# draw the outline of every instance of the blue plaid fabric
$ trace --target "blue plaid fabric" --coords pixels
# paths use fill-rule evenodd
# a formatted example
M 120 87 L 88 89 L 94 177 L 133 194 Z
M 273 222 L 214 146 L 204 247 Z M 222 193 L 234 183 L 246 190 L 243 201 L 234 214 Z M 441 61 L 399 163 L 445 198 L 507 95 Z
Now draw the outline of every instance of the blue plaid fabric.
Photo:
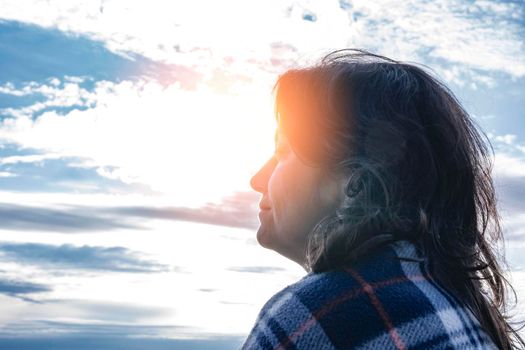
M 288 286 L 269 299 L 261 310 L 249 335 L 242 346 L 243 350 L 269 349 L 310 350 L 357 349 L 498 349 L 468 308 L 460 304 L 457 299 L 444 289 L 430 276 L 427 264 L 418 254 L 414 245 L 407 241 L 400 241 L 389 245 L 349 268 L 320 273 L 310 273 L 297 282 Z M 405 258 L 418 261 L 402 260 L 398 258 Z

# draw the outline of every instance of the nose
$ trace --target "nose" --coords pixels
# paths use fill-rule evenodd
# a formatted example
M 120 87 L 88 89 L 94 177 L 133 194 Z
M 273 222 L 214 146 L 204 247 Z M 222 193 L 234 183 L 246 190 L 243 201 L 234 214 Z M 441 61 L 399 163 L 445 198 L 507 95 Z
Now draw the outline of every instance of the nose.
M 272 173 L 275 166 L 275 161 L 274 156 L 268 160 L 250 180 L 250 185 L 254 190 L 258 192 L 263 193 L 267 192 L 268 181 Z

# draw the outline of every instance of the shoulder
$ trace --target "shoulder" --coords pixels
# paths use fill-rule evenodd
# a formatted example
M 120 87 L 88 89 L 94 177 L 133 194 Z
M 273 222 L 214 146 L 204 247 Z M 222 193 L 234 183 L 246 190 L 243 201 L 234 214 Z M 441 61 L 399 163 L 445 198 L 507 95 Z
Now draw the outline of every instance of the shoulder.
M 278 348 L 285 349 L 331 349 L 330 340 L 316 319 L 315 311 L 302 298 L 311 291 L 315 294 L 320 290 L 316 289 L 323 285 L 324 274 L 308 274 L 299 281 L 283 289 L 270 298 L 262 308 L 252 329 L 241 349 L 272 349 Z M 309 295 L 314 299 L 316 295 Z
M 349 268 L 320 273 L 311 273 L 277 293 L 263 307 L 243 349 L 272 349 L 277 347 L 303 349 L 329 349 L 362 347 L 371 349 L 418 346 L 425 348 L 440 344 L 445 347 L 456 344 L 458 348 L 466 344 L 481 345 L 489 341 L 483 333 L 475 333 L 480 324 L 444 290 L 432 280 L 424 268 L 425 262 L 418 253 L 415 246 L 404 240 L 387 247 Z
M 310 273 L 295 283 L 288 286 L 271 297 L 261 310 L 250 334 L 242 349 L 271 349 L 281 346 L 284 350 L 290 345 L 297 349 L 325 349 L 348 348 L 368 337 L 372 338 L 379 333 L 384 332 L 384 325 L 378 317 L 366 291 L 368 287 L 362 285 L 362 278 L 373 278 L 377 282 L 383 282 L 396 273 L 387 266 L 395 263 L 396 251 L 388 247 L 370 259 L 366 259 L 351 269 L 342 269 L 319 273 Z

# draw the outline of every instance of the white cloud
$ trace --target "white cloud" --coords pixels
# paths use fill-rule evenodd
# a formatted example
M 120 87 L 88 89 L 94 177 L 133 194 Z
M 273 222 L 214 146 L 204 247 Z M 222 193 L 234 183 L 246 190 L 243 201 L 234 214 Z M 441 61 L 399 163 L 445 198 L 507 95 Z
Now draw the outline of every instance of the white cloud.
M 494 139 L 499 142 L 506 143 L 504 144 L 510 145 L 514 144 L 515 141 L 517 137 L 517 135 L 511 134 L 507 134 L 503 135 L 496 135 Z
M 86 81 L 87 77 L 70 76 L 66 75 L 64 77 L 65 81 L 73 83 L 77 83 L 78 84 L 83 82 Z
M 494 1 L 482 0 L 478 0 L 472 5 L 476 8 L 483 12 L 489 12 L 501 17 L 505 17 L 510 18 L 517 20 L 521 20 L 524 11 L 523 7 L 518 3 L 507 2 L 501 3 Z
M 523 175 L 525 178 L 525 159 L 513 156 L 503 153 L 496 153 L 495 158 L 494 167 L 494 171 L 497 176 L 522 177 Z
M 525 213 L 520 213 L 503 211 L 501 214 L 504 219 L 502 226 L 505 233 L 505 239 L 512 241 L 521 241 L 521 242 L 525 241 Z
M 9 172 L 4 171 L 0 171 L 0 178 L 3 177 L 13 177 L 17 176 L 16 174 Z
M 8 242 L 82 246 L 87 245 L 104 247 L 121 246 L 127 249 L 139 252 L 164 265 L 172 266 L 175 270 L 152 274 L 140 274 L 132 276 L 128 274 L 56 274 L 41 266 L 22 265 L 12 262 L 3 262 L 2 277 L 21 279 L 53 286 L 53 290 L 41 297 L 42 304 L 30 305 L 16 302 L 17 307 L 9 308 L 10 312 L 0 316 L 0 322 L 3 326 L 12 321 L 56 320 L 55 315 L 75 318 L 79 322 L 96 319 L 102 327 L 108 322 L 108 313 L 98 312 L 88 315 L 68 312 L 60 309 L 64 301 L 76 299 L 88 302 L 112 301 L 132 305 L 147 305 L 167 310 L 161 315 L 145 312 L 142 319 L 122 320 L 131 324 L 145 324 L 182 325 L 194 327 L 193 336 L 200 336 L 207 332 L 225 334 L 239 334 L 248 332 L 261 306 L 274 293 L 304 275 L 303 269 L 272 251 L 259 247 L 255 241 L 255 233 L 251 230 L 227 228 L 187 222 L 141 218 L 140 222 L 149 229 L 145 230 L 128 229 L 106 230 L 100 234 L 79 234 L 68 235 L 27 229 L 22 236 L 19 232 L 1 228 L 2 242 Z M 141 205 L 159 206 L 159 199 L 135 194 L 120 196 L 96 194 L 79 195 L 62 193 L 26 193 L 0 192 L 3 202 L 37 206 L 45 209 L 66 210 L 79 206 L 92 205 L 101 209 L 112 206 Z M 232 271 L 231 266 L 255 266 L 278 269 L 280 273 L 247 273 Z M 225 313 L 231 315 L 232 322 L 223 323 Z M 4 306 L 11 300 L 0 300 L 0 306 Z M 211 315 L 203 320 L 202 314 L 207 312 Z M 171 206 L 171 200 L 164 203 Z
M 74 106 L 83 107 L 90 106 L 95 102 L 93 93 L 81 87 L 78 82 L 72 82 L 70 77 L 60 87 L 60 80 L 56 78 L 50 78 L 48 84 L 39 84 L 36 82 L 31 82 L 25 83 L 22 87 L 17 88 L 11 83 L 7 83 L 0 87 L 0 93 L 3 93 L 15 96 L 40 96 L 46 99 L 42 102 L 36 102 L 30 105 L 20 108 L 6 108 L 0 109 L 0 113 L 4 116 L 19 117 L 30 117 L 35 113 L 50 107 L 70 107 Z
M 523 210 L 523 197 L 525 194 L 525 158 L 500 152 L 495 154 L 494 171 L 494 182 L 498 201 L 498 205 L 502 219 L 502 225 L 504 229 L 506 238 L 514 241 L 518 240 L 523 241 L 525 238 L 524 224 L 525 214 Z
M 3 2 L 1 17 L 40 25 L 46 27 L 56 27 L 66 32 L 83 34 L 106 43 L 107 47 L 124 55 L 128 52 L 138 53 L 154 60 L 197 68 L 202 72 L 210 72 L 224 64 L 224 59 L 229 59 L 228 70 L 240 72 L 255 65 L 270 70 L 278 57 L 271 44 L 283 43 L 291 49 L 284 55 L 289 59 L 288 64 L 322 54 L 331 49 L 353 46 L 373 49 L 400 59 L 422 61 L 428 57 L 444 60 L 448 66 L 452 64 L 478 69 L 500 71 L 519 78 L 525 75 L 525 52 L 519 20 L 525 10 L 516 4 L 491 2 L 461 3 L 449 0 L 427 2 L 382 0 L 373 2 L 360 0 L 341 6 L 339 1 L 281 1 L 249 2 L 240 0 L 192 2 L 186 1 L 179 2 L 114 0 L 77 2 L 65 1 L 8 0 Z M 493 81 L 482 75 L 473 78 L 479 83 L 491 85 Z M 305 13 L 315 17 L 315 22 L 302 20 Z
M 433 70 L 448 83 L 452 83 L 460 87 L 467 87 L 472 90 L 476 90 L 480 87 L 494 88 L 497 84 L 497 79 L 492 76 L 493 72 L 484 72 L 482 73 L 476 69 L 466 69 L 464 64 L 452 63 L 445 64 L 440 64 L 432 65 Z
M 45 160 L 52 159 L 60 159 L 62 155 L 58 154 L 40 154 L 36 155 L 32 155 L 14 156 L 9 156 L 1 158 L 0 159 L 0 165 L 10 164 L 25 163 L 30 163 L 41 162 Z
M 23 90 L 15 89 L 14 85 L 11 83 L 9 82 L 4 85 L 5 86 L 0 86 L 0 93 L 1 93 L 14 96 L 23 96 L 29 94 Z
M 504 134 L 498 135 L 491 132 L 487 132 L 487 135 L 495 149 L 498 155 L 502 157 L 501 161 L 505 164 L 512 163 L 511 169 L 519 168 L 521 166 L 525 166 L 525 144 L 521 143 L 518 138 L 518 135 L 514 134 Z M 488 119 L 497 118 L 494 116 L 487 117 L 480 117 L 483 119 Z M 515 164 L 515 162 L 522 163 L 521 165 Z
M 195 205 L 219 199 L 235 190 L 247 189 L 251 177 L 272 151 L 274 123 L 270 91 L 270 87 L 260 90 L 246 87 L 242 93 L 224 94 L 217 93 L 204 84 L 195 91 L 184 90 L 177 84 L 164 87 L 153 80 L 142 80 L 134 82 L 128 81 L 117 83 L 98 81 L 88 100 L 95 106 L 86 110 L 72 110 L 64 116 L 51 111 L 45 112 L 35 120 L 27 115 L 4 120 L 0 126 L 0 139 L 41 151 L 44 155 L 32 156 L 15 156 L 2 159 L 2 163 L 33 162 L 50 158 L 71 157 L 79 158 L 77 166 L 96 167 L 100 175 L 130 183 L 137 182 L 149 185 L 154 190 L 174 196 L 174 204 Z M 68 98 L 78 100 L 78 89 L 67 89 L 75 83 L 66 83 L 63 90 L 52 90 L 53 100 L 68 103 Z
M 353 24 L 359 34 L 351 41 L 359 46 L 378 48 L 387 54 L 405 59 L 421 61 L 421 57 L 427 54 L 433 58 L 446 60 L 448 64 L 463 64 L 477 69 L 503 71 L 514 76 L 525 76 L 525 64 L 522 59 L 525 52 L 519 32 L 519 25 L 496 16 L 492 11 L 486 10 L 470 3 L 461 3 L 445 0 L 428 2 L 412 1 L 401 2 L 388 0 L 371 2 L 362 0 L 352 2 L 351 12 L 363 14 Z M 524 12 L 520 7 L 510 4 L 501 4 L 500 9 L 510 9 L 508 13 Z

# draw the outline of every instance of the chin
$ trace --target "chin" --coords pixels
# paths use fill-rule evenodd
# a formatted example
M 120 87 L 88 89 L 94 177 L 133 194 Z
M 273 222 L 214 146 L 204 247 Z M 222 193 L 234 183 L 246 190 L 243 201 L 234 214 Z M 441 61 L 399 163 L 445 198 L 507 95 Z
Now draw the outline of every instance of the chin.
M 263 247 L 268 249 L 272 249 L 271 246 L 271 240 L 270 235 L 268 231 L 263 229 L 262 226 L 260 226 L 257 232 L 256 238 L 259 245 Z

